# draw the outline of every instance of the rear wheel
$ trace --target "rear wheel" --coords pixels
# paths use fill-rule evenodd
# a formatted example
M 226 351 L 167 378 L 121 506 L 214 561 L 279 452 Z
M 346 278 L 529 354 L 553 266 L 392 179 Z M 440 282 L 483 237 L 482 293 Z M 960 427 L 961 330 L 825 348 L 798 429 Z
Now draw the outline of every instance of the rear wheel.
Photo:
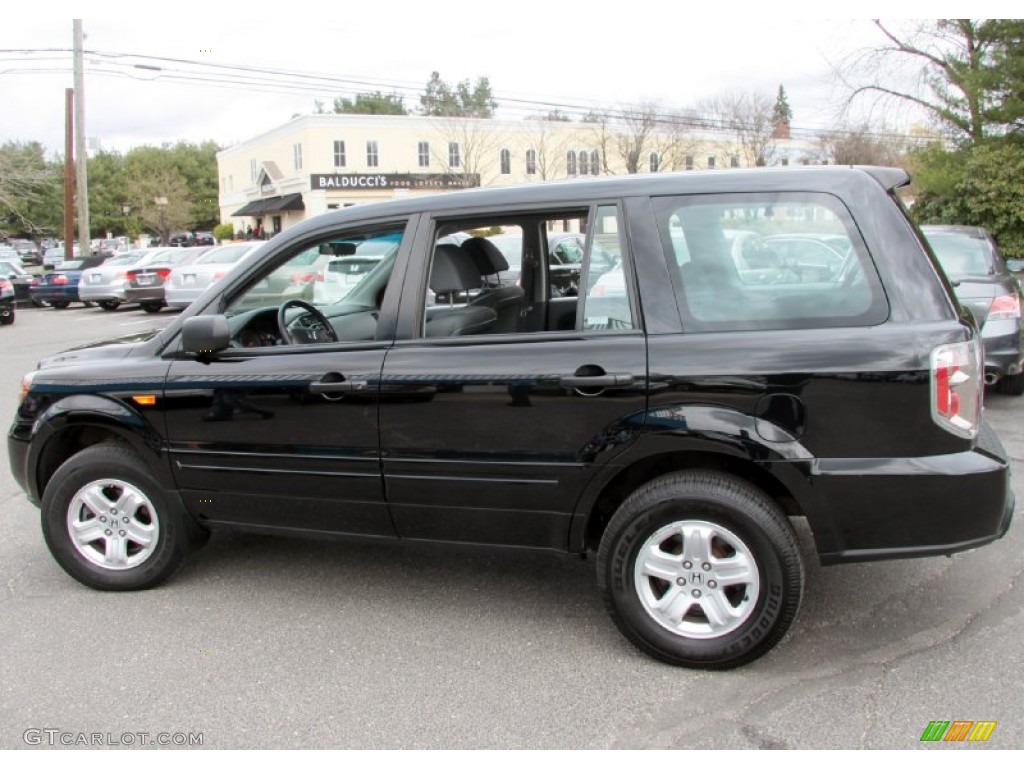
M 51 301 L 50 304 L 53 308 L 58 309 L 65 309 L 69 307 L 70 301 L 60 300 L 62 301 Z
M 9 311 L 10 312 L 4 315 L 0 315 L 0 325 L 12 325 L 15 321 L 16 310 L 14 306 L 11 306 Z
M 759 489 L 733 476 L 718 472 L 693 470 L 669 474 L 643 486 L 626 499 L 612 519 L 602 539 L 598 556 L 598 579 L 607 606 L 621 632 L 640 649 L 659 660 L 683 666 L 722 669 L 743 665 L 763 655 L 782 639 L 796 615 L 802 595 L 803 565 L 795 534 L 777 505 Z
M 997 383 L 996 388 L 1000 393 L 1015 396 L 1019 396 L 1024 394 L 1024 374 L 1003 376 Z
M 143 310 L 148 313 L 157 313 L 161 311 L 163 303 L 147 302 L 140 305 Z
M 120 304 L 120 301 L 116 300 L 108 300 L 98 301 L 99 305 L 103 310 L 108 311 L 113 311 L 117 310 Z

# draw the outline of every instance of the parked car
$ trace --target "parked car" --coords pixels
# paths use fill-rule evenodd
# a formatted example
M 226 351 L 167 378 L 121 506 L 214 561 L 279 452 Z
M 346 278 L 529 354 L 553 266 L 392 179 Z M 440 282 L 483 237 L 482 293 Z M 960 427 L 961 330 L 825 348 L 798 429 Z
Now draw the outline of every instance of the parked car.
M 211 249 L 191 264 L 173 269 L 165 280 L 165 301 L 167 306 L 174 308 L 183 308 L 188 306 L 211 285 L 218 281 L 240 264 L 246 256 L 262 244 L 249 242 L 221 246 Z
M 212 232 L 206 231 L 198 231 L 194 233 L 193 240 L 195 246 L 216 246 L 216 240 Z
M 570 297 L 578 294 L 582 259 L 585 248 L 584 238 L 580 234 L 569 232 L 557 232 L 547 235 L 547 257 L 549 265 L 549 279 L 551 293 Z M 490 236 L 486 238 L 496 245 L 509 263 L 508 270 L 499 274 L 500 280 L 505 283 L 518 281 L 521 271 L 523 241 L 521 234 L 516 232 Z M 589 266 L 588 282 L 591 286 L 605 273 L 615 266 L 616 258 L 599 246 L 595 246 Z
M 76 259 L 60 263 L 52 270 L 34 277 L 29 287 L 30 299 L 37 305 L 48 304 L 56 309 L 65 309 L 73 302 L 82 302 L 90 306 L 91 302 L 81 299 L 79 295 L 79 286 L 83 270 L 101 262 L 99 257 L 90 257 L 89 260 Z
M 10 241 L 10 245 L 17 253 L 23 264 L 38 265 L 42 263 L 42 255 L 39 245 L 29 240 L 20 239 Z
M 920 228 L 952 283 L 959 302 L 973 314 L 980 329 L 984 348 L 985 382 L 1003 393 L 1018 396 L 1024 394 L 1024 331 L 1021 324 L 1021 303 L 1023 295 L 1019 282 L 1010 272 L 993 239 L 982 227 L 930 225 Z
M 15 262 L 22 266 L 23 260 L 16 250 L 12 247 L 4 244 L 0 244 L 0 259 L 1 259 L 7 262 Z
M 9 325 L 14 323 L 16 316 L 16 303 L 15 290 L 11 280 L 0 275 L 0 325 Z
M 314 275 L 312 298 L 316 304 L 331 304 L 341 301 L 356 286 L 385 258 L 394 254 L 402 238 L 384 237 L 370 239 L 356 243 L 332 243 L 325 249 L 329 254 L 329 259 L 320 267 L 320 271 Z
M 127 301 L 128 273 L 129 269 L 146 265 L 161 257 L 168 249 L 156 248 L 130 251 L 108 259 L 88 270 L 82 275 L 79 291 L 82 300 L 96 302 L 105 311 L 114 311 Z
M 192 264 L 201 256 L 210 250 L 209 246 L 161 249 L 159 255 L 143 265 L 137 265 L 127 270 L 125 294 L 127 303 L 138 303 L 145 312 L 157 313 L 166 305 L 165 296 L 165 283 L 174 268 Z
M 993 542 L 1008 530 L 1014 507 L 1007 455 L 984 419 L 980 336 L 894 197 L 909 176 L 897 169 L 829 167 L 645 175 L 411 197 L 335 211 L 298 224 L 261 246 L 160 331 L 47 357 L 27 377 L 7 446 L 15 479 L 41 511 L 43 534 L 54 559 L 75 579 L 100 590 L 142 589 L 163 582 L 213 529 L 384 538 L 545 549 L 595 557 L 598 586 L 617 626 L 640 650 L 665 662 L 703 668 L 733 668 L 763 655 L 785 635 L 798 611 L 804 586 L 803 552 L 789 518 L 805 518 L 822 564 L 948 554 Z M 740 221 L 762 234 L 796 233 L 810 221 L 852 244 L 841 270 L 815 282 L 746 283 L 739 274 L 726 233 Z M 384 238 L 399 244 L 337 302 L 322 304 L 265 291 L 312 249 Z M 547 232 L 565 221 L 586 234 L 580 274 L 586 274 L 597 238 L 624 272 L 626 290 L 612 301 L 579 284 L 579 295 L 552 294 Z M 522 236 L 520 284 L 488 284 L 480 278 L 499 263 L 485 235 L 514 227 Z M 402 617 L 386 612 L 380 620 L 401 627 Z M 453 232 L 475 233 L 460 243 L 446 240 Z
M 6 278 L 11 284 L 14 292 L 16 302 L 22 302 L 26 303 L 30 301 L 29 293 L 29 289 L 32 279 L 32 275 L 24 269 L 19 260 L 0 259 L 0 277 Z
M 53 269 L 65 261 L 65 249 L 62 244 L 48 249 L 44 252 L 42 264 L 45 269 Z M 73 244 L 73 255 L 76 260 L 80 255 L 80 250 L 78 244 Z

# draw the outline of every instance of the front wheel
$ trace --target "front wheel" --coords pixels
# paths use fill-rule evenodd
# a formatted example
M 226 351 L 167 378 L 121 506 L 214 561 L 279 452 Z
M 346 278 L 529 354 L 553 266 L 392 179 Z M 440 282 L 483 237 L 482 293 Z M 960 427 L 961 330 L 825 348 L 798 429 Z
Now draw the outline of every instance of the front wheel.
M 51 301 L 50 304 L 53 308 L 62 310 L 68 308 L 71 302 L 62 300 L 60 301 Z
M 726 669 L 741 666 L 761 656 L 782 639 L 797 614 L 803 591 L 803 564 L 795 534 L 777 505 L 759 489 L 733 476 L 720 472 L 691 470 L 666 475 L 643 486 L 626 499 L 611 520 L 601 542 L 598 557 L 598 579 L 607 606 L 622 633 L 644 652 L 667 663 L 700 668 Z
M 195 524 L 169 505 L 162 490 L 145 471 L 145 464 L 137 454 L 126 446 L 108 443 L 88 447 L 65 462 L 55 473 L 46 487 L 41 504 L 42 526 L 45 540 L 52 554 L 64 570 L 83 584 L 97 589 L 119 591 L 153 587 L 168 578 L 180 565 L 189 546 L 191 529 Z

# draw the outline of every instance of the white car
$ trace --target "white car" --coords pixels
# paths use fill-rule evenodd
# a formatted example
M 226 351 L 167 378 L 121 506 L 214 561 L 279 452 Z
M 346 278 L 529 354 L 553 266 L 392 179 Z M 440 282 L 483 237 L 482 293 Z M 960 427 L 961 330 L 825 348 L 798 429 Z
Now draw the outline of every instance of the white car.
M 53 269 L 63 263 L 65 259 L 65 247 L 62 245 L 47 249 L 43 256 L 42 263 L 43 267 L 47 269 Z M 76 243 L 73 247 L 73 258 L 80 258 L 80 248 Z
M 210 286 L 239 265 L 247 255 L 262 245 L 262 241 L 224 245 L 212 249 L 191 264 L 177 268 L 171 271 L 165 282 L 165 301 L 168 306 L 174 308 L 184 308 L 188 306 Z

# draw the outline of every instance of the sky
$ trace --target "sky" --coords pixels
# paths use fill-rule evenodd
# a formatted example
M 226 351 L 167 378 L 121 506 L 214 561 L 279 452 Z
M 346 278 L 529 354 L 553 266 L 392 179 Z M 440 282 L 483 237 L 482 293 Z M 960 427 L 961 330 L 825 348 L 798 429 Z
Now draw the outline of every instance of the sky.
M 584 108 L 655 102 L 667 107 L 692 107 L 704 99 L 731 93 L 761 91 L 774 97 L 780 84 L 785 87 L 796 128 L 833 128 L 841 95 L 832 78 L 832 67 L 850 52 L 881 41 L 869 19 L 816 19 L 800 3 L 749 6 L 774 15 L 757 19 L 740 3 L 729 3 L 728 14 L 704 16 L 689 3 L 636 0 L 630 4 L 603 2 L 391 2 L 249 2 L 220 11 L 210 3 L 43 2 L 45 13 L 13 17 L 0 26 L 0 141 L 39 141 L 55 153 L 63 148 L 64 90 L 72 86 L 73 18 L 82 18 L 87 52 L 85 71 L 86 132 L 90 147 L 124 152 L 134 146 L 210 139 L 226 147 L 278 126 L 298 113 L 312 113 L 317 98 L 325 102 L 363 90 L 405 91 L 407 108 L 418 106 L 415 96 L 436 69 L 449 82 L 488 76 L 499 106 L 497 117 L 517 120 L 545 109 L 529 102 Z M 261 79 L 259 84 L 237 82 L 240 76 Z

